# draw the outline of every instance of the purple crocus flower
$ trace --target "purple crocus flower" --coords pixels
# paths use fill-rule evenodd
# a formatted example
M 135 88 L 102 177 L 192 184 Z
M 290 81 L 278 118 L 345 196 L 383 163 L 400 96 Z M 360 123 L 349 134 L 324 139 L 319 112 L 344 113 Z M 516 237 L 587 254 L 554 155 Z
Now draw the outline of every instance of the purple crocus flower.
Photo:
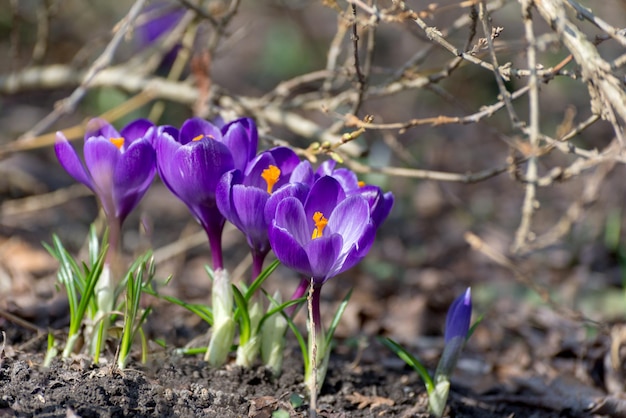
M 261 272 L 263 262 L 270 249 L 267 230 L 273 214 L 264 215 L 267 202 L 274 191 L 278 190 L 288 182 L 292 171 L 300 162 L 298 156 L 290 149 L 286 147 L 277 147 L 259 154 L 249 165 L 244 173 L 238 169 L 227 172 L 221 179 L 216 191 L 217 206 L 226 219 L 232 223 L 245 234 L 252 253 L 253 260 L 252 279 L 254 280 Z
M 360 195 L 366 199 L 370 208 L 370 216 L 376 228 L 380 226 L 384 220 L 388 217 L 394 202 L 393 194 L 391 192 L 383 193 L 379 187 L 361 182 L 353 171 L 346 168 L 340 168 L 336 169 L 336 161 L 332 160 L 326 160 L 314 171 L 310 163 L 305 160 L 300 163 L 293 171 L 290 181 L 294 183 L 300 182 L 310 186 L 317 180 L 324 176 L 329 176 L 334 178 L 341 186 L 346 195 Z M 306 291 L 309 285 L 309 277 L 303 276 L 298 286 L 292 295 L 292 299 L 296 299 L 302 297 Z M 296 308 L 295 306 L 287 310 L 294 312 Z
M 323 382 L 328 362 L 328 348 L 320 313 L 320 300 L 321 288 L 326 281 L 357 264 L 368 252 L 375 238 L 376 225 L 371 216 L 370 205 L 366 198 L 357 193 L 346 193 L 342 185 L 336 178 L 326 175 L 316 180 L 305 199 L 300 199 L 296 196 L 284 197 L 276 207 L 275 215 L 269 227 L 269 240 L 276 256 L 282 263 L 310 279 L 311 291 L 311 303 L 309 346 L 309 363 L 305 368 L 305 380 L 311 392 L 317 391 L 317 382 Z
M 295 197 L 286 197 L 277 206 L 275 216 L 269 228 L 269 239 L 277 258 L 285 265 L 313 279 L 315 283 L 320 285 L 330 278 L 352 267 L 364 257 L 373 243 L 376 229 L 371 217 L 369 205 L 365 198 L 357 194 L 347 196 L 339 182 L 332 177 L 324 176 L 315 182 L 304 202 Z
M 172 136 L 172 129 L 158 137 L 155 146 L 157 153 L 157 167 L 164 184 L 181 200 L 187 205 L 193 215 L 206 231 L 211 248 L 214 270 L 223 268 L 221 237 L 225 220 L 217 207 L 215 194 L 218 183 L 223 174 L 233 169 L 245 170 L 249 162 L 256 153 L 258 138 L 255 123 L 250 119 L 239 119 L 227 124 L 220 129 L 208 121 L 198 118 L 191 118 L 183 124 L 177 137 Z
M 465 292 L 456 299 L 451 305 L 448 311 L 446 319 L 445 336 L 445 340 L 446 344 L 456 337 L 462 337 L 464 341 L 467 335 L 470 325 L 472 311 L 471 288 L 468 287 Z
M 90 188 L 97 196 L 107 217 L 111 231 L 111 243 L 115 245 L 121 225 L 130 212 L 135 208 L 148 189 L 154 177 L 156 169 L 156 156 L 149 138 L 153 129 L 153 124 L 149 120 L 139 119 L 130 123 L 119 132 L 104 119 L 95 118 L 88 122 L 84 141 L 84 164 L 68 140 L 62 132 L 57 132 L 57 139 L 54 147 L 58 160 L 67 172 L 78 181 Z
M 338 180 L 347 194 L 360 194 L 365 197 L 370 206 L 372 219 L 378 227 L 388 217 L 394 202 L 393 194 L 391 192 L 383 193 L 379 187 L 359 181 L 357 175 L 353 171 L 346 168 L 336 168 L 336 161 L 332 160 L 327 160 L 320 165 L 316 171 L 316 176 L 319 177 L 325 175 L 331 176 Z

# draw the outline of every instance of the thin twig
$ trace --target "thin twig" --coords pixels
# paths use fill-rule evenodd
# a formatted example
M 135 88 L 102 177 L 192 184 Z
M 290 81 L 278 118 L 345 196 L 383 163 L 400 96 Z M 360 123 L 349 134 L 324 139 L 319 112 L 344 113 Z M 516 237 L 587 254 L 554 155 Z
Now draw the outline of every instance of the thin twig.
M 573 0 L 566 0 L 568 5 L 576 11 L 578 17 L 586 19 L 592 23 L 597 27 L 607 33 L 611 38 L 615 40 L 619 43 L 624 47 L 626 47 L 626 38 L 625 33 L 623 29 L 618 29 L 609 24 L 602 19 L 594 15 L 590 9 L 584 7 L 577 2 Z
M 527 53 L 527 57 L 528 67 L 531 72 L 528 82 L 529 90 L 529 119 L 530 125 L 528 130 L 530 150 L 530 155 L 527 162 L 525 194 L 522 206 L 522 212 L 520 224 L 516 232 L 512 250 L 515 253 L 521 250 L 531 236 L 531 231 L 530 231 L 533 213 L 538 205 L 536 198 L 536 183 L 538 175 L 537 160 L 537 153 L 539 149 L 539 94 L 538 79 L 536 69 L 537 64 L 536 59 L 536 50 L 535 39 L 531 14 L 532 0 L 522 0 L 522 16 L 525 32 L 525 36 L 528 44 Z
M 532 275 L 524 271 L 511 259 L 496 249 L 490 246 L 474 233 L 467 231 L 464 235 L 465 240 L 474 250 L 479 252 L 498 265 L 512 272 L 517 280 L 539 295 L 542 301 L 550 306 L 556 312 L 573 321 L 580 322 L 584 322 L 606 331 L 608 326 L 603 323 L 590 319 L 580 312 L 572 310 L 557 303 L 551 296 L 549 290 L 537 283 L 532 279 Z
M 359 53 L 359 41 L 357 17 L 357 12 L 356 5 L 352 4 L 352 10 L 354 21 L 352 25 L 352 35 L 354 66 L 357 82 L 357 90 L 358 92 L 357 99 L 352 108 L 350 113 L 357 115 L 363 102 L 367 81 L 366 76 L 362 73 L 360 64 Z
M 519 128 L 520 121 L 515 111 L 511 102 L 510 94 L 505 85 L 499 70 L 498 59 L 493 44 L 494 34 L 494 30 L 489 22 L 490 18 L 484 0 L 481 0 L 479 4 L 479 20 L 481 21 L 489 53 L 491 57 L 492 63 L 491 71 L 493 71 L 497 85 L 510 118 L 513 128 Z
M 17 141 L 26 141 L 36 136 L 47 129 L 63 115 L 72 112 L 87 92 L 90 84 L 98 73 L 109 65 L 112 60 L 116 50 L 124 37 L 131 27 L 135 19 L 141 11 L 146 0 L 136 0 L 121 24 L 119 29 L 103 52 L 87 71 L 79 87 L 77 87 L 71 95 L 59 103 L 52 112 L 40 121 L 32 128 L 21 136 Z
M 563 2 L 559 0 L 543 0 L 535 2 L 535 6 L 543 18 L 559 36 L 564 45 L 571 53 L 581 69 L 582 76 L 585 81 L 590 93 L 592 111 L 601 115 L 612 123 L 617 137 L 623 147 L 625 146 L 623 136 L 623 125 L 626 121 L 626 94 L 619 79 L 610 71 L 611 65 L 601 57 L 596 47 L 580 30 L 577 26 L 570 22 L 565 12 Z M 621 124 L 617 119 L 617 115 L 621 120 Z

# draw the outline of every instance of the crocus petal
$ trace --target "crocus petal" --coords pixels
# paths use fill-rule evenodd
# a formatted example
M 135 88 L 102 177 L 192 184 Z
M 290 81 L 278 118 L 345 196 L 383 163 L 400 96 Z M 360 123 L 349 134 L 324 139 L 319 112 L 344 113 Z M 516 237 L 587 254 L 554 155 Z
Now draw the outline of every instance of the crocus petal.
M 238 184 L 242 183 L 244 176 L 240 170 L 233 169 L 223 174 L 217 186 L 215 195 L 218 208 L 225 218 L 236 226 L 241 224 L 234 206 L 233 199 L 233 187 Z
M 289 183 L 280 188 L 271 195 L 266 203 L 264 213 L 267 225 L 271 224 L 276 214 L 276 208 L 281 201 L 288 197 L 293 197 L 304 203 L 308 194 L 310 189 L 306 184 L 298 183 Z
M 90 177 L 75 150 L 62 132 L 57 132 L 56 137 L 56 141 L 54 146 L 55 152 L 60 163 L 67 172 L 76 180 L 93 190 L 94 188 Z
M 89 120 L 86 127 L 85 140 L 89 139 L 91 137 L 96 137 L 101 136 L 107 139 L 120 137 L 119 133 L 110 123 L 105 120 L 101 118 L 94 118 Z
M 242 182 L 248 186 L 252 186 L 266 190 L 267 186 L 266 180 L 262 177 L 263 171 L 267 169 L 271 165 L 277 165 L 271 154 L 267 152 L 263 152 L 253 159 L 249 164 L 246 170 L 245 180 Z
M 164 125 L 160 126 L 154 126 L 148 129 L 144 136 L 152 145 L 155 150 L 156 151 L 159 146 L 160 138 L 163 136 L 167 136 L 169 137 L 180 146 L 177 140 L 179 136 L 179 132 L 177 128 L 169 125 Z
M 382 199 L 378 201 L 372 213 L 372 219 L 378 228 L 379 226 L 386 220 L 390 213 L 394 203 L 394 197 L 391 191 L 383 194 Z
M 181 147 L 176 151 L 170 161 L 165 163 L 170 165 L 168 183 L 172 187 L 172 191 L 176 194 L 186 203 L 202 201 L 209 199 L 214 200 L 217 184 L 224 173 L 233 168 L 232 156 L 224 144 L 214 140 L 206 138 Z M 167 170 L 163 170 L 164 175 Z
M 271 246 L 274 252 L 283 265 L 296 271 L 308 277 L 312 277 L 312 271 L 307 254 L 304 249 L 296 239 L 291 235 L 287 229 L 277 226 L 275 220 L 268 230 L 268 235 Z
M 377 227 L 370 221 L 366 226 L 364 232 L 357 242 L 348 250 L 347 254 L 342 254 L 341 258 L 338 262 L 334 271 L 328 274 L 331 276 L 335 276 L 351 268 L 361 261 L 366 256 L 374 242 Z
M 222 141 L 222 136 L 221 131 L 214 125 L 204 119 L 196 117 L 186 120 L 183 124 L 180 130 L 179 137 L 179 142 L 184 145 L 201 136 L 206 136 L 215 140 Z
M 322 283 L 330 277 L 329 272 L 332 272 L 341 252 L 343 242 L 342 237 L 338 234 L 332 234 L 327 236 L 323 236 L 309 241 L 305 248 L 308 257 L 312 272 L 312 276 L 317 283 Z
M 335 207 L 345 198 L 345 193 L 338 181 L 332 177 L 328 176 L 324 176 L 317 180 L 312 187 L 304 206 L 307 217 L 312 224 L 312 218 L 315 212 L 320 212 L 326 217 L 330 216 Z
M 154 149 L 146 138 L 133 143 L 126 152 L 121 154 L 116 168 L 115 179 L 115 185 L 122 190 L 134 190 L 138 188 L 142 188 L 149 177 L 153 177 L 156 169 L 156 157 Z
M 343 244 L 342 253 L 347 253 L 350 248 L 356 243 L 363 234 L 369 221 L 370 215 L 369 207 L 365 199 L 358 195 L 354 195 L 347 198 L 337 205 L 333 212 L 329 215 L 327 228 L 330 233 L 335 233 L 340 234 L 343 238 Z
M 445 339 L 446 344 L 452 339 L 456 337 L 461 337 L 465 338 L 468 332 L 470 324 L 472 309 L 471 292 L 471 288 L 468 287 L 467 290 L 454 301 L 449 308 L 446 320 Z
M 91 137 L 85 142 L 84 151 L 85 162 L 92 178 L 95 191 L 99 198 L 104 209 L 108 216 L 115 216 L 115 203 L 113 199 L 113 178 L 116 167 L 121 154 L 119 150 L 110 140 L 103 137 Z
M 276 165 L 281 168 L 284 173 L 290 173 L 300 164 L 300 160 L 296 153 L 290 148 L 286 147 L 277 147 L 267 150 L 271 154 L 274 159 Z
M 267 183 L 263 176 L 263 171 L 267 169 L 270 165 L 276 166 L 280 171 L 280 175 L 277 182 L 273 186 L 274 191 L 290 181 L 290 177 L 293 170 L 301 161 L 295 152 L 289 148 L 285 147 L 276 147 L 261 153 L 250 162 L 246 170 L 246 178 L 244 184 L 265 189 L 267 188 Z
M 353 171 L 346 168 L 341 168 L 333 171 L 330 175 L 339 181 L 344 191 L 349 192 L 359 189 L 359 183 L 358 179 L 356 175 Z
M 122 153 L 116 168 L 114 178 L 114 196 L 118 206 L 116 216 L 123 220 L 136 206 L 147 191 L 154 177 L 156 170 L 156 158 L 154 149 L 147 139 L 133 142 L 126 152 Z
M 256 125 L 252 119 L 248 118 L 240 118 L 225 125 L 222 130 L 223 141 L 232 152 L 234 160 L 235 168 L 245 171 L 249 162 L 253 160 L 257 152 L 258 144 L 258 134 Z
M 309 161 L 306 160 L 299 163 L 294 169 L 291 174 L 289 181 L 293 183 L 302 183 L 312 186 L 315 180 L 315 174 Z
M 150 128 L 154 127 L 154 124 L 150 120 L 146 119 L 138 119 L 125 126 L 120 132 L 120 136 L 126 139 L 126 148 L 132 143 L 144 137 Z
M 326 175 L 331 176 L 336 166 L 336 161 L 331 159 L 329 159 L 321 163 L 317 170 L 315 174 L 319 177 L 321 177 Z
M 258 188 L 241 185 L 234 185 L 232 190 L 233 202 L 233 207 L 237 216 L 238 222 L 235 226 L 245 233 L 248 239 L 250 246 L 258 250 L 267 250 L 268 245 L 267 240 L 267 229 L 268 225 L 265 221 L 265 216 L 258 216 L 264 209 L 269 196 L 267 192 Z
M 275 216 L 273 223 L 279 227 L 286 229 L 303 248 L 311 239 L 311 236 L 313 229 L 309 227 L 309 223 L 307 218 L 301 201 L 294 197 L 287 197 L 278 204 Z
M 381 225 L 388 216 L 393 206 L 394 200 L 393 194 L 390 192 L 383 194 L 379 187 L 372 185 L 366 185 L 356 190 L 355 193 L 359 194 L 367 200 L 371 210 L 371 215 L 372 219 L 377 226 Z

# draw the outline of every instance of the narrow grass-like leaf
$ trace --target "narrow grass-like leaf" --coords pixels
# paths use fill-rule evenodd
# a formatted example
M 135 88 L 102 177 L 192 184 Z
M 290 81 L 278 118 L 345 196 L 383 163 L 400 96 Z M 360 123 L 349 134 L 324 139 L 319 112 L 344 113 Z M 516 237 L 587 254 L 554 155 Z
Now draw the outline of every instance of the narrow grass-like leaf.
M 87 309 L 89 304 L 93 304 L 97 303 L 94 297 L 94 290 L 99 279 L 103 271 L 108 245 L 105 245 L 99 255 L 95 264 L 91 268 L 85 278 L 84 285 L 85 283 L 84 291 L 81 295 L 81 298 L 79 306 L 79 314 L 82 318 Z
M 147 363 L 148 355 L 148 342 L 142 327 L 138 327 L 140 328 L 138 329 L 141 341 L 141 361 L 142 365 Z M 145 310 L 149 312 L 149 309 Z
M 257 290 L 277 267 L 280 263 L 280 260 L 276 260 L 270 264 L 267 268 L 263 270 L 246 291 L 245 296 L 246 301 L 249 301 L 254 294 Z
M 251 324 L 250 317 L 248 309 L 248 302 L 236 286 L 232 285 L 234 299 L 237 306 L 237 311 L 235 314 L 235 320 L 239 322 L 240 328 L 240 346 L 246 344 L 250 338 L 251 334 Z
M 333 337 L 334 333 L 347 306 L 350 298 L 352 294 L 353 289 L 351 289 L 346 295 L 339 306 L 333 317 L 327 333 L 325 337 L 325 347 L 329 347 Z
M 153 288 L 149 287 L 145 287 L 142 291 L 150 295 L 169 302 L 179 306 L 187 310 L 196 315 L 206 322 L 212 326 L 214 322 L 212 310 L 209 306 L 201 304 L 194 304 L 188 303 L 177 298 L 173 296 L 161 295 L 154 290 Z
M 118 366 L 122 369 L 126 366 L 133 342 L 138 332 L 142 332 L 141 327 L 152 309 L 146 308 L 138 319 L 137 316 L 139 314 L 142 289 L 146 286 L 146 282 L 151 282 L 154 271 L 154 264 L 150 252 L 142 257 L 139 257 L 131 267 L 125 277 L 126 283 L 126 300 L 122 338 L 120 344 L 118 360 Z M 143 355 L 143 344 L 142 346 L 142 357 Z
M 207 265 L 204 266 L 206 272 L 212 282 L 214 279 L 214 272 L 212 268 Z
M 173 351 L 177 354 L 182 355 L 190 355 L 205 354 L 207 351 L 207 347 L 197 347 L 193 348 L 180 348 Z
M 98 240 L 97 230 L 94 224 L 91 223 L 88 238 L 88 246 L 89 264 L 93 266 L 96 263 L 100 253 L 100 249 L 101 245 L 104 246 L 104 243 L 108 243 L 108 239 L 109 231 L 107 227 L 105 230 L 101 241 Z
M 52 332 L 48 332 L 47 348 L 43 363 L 43 367 L 49 367 L 53 359 L 57 356 L 58 352 L 56 340 Z
M 257 328 L 257 334 L 262 329 L 263 323 L 273 315 L 280 312 L 289 307 L 297 304 L 306 302 L 307 296 L 301 298 L 288 301 L 267 311 L 262 317 Z
M 484 318 L 484 313 L 482 316 L 481 314 L 471 326 L 466 336 L 465 341 L 469 340 L 469 339 L 473 334 L 477 326 L 481 323 Z
M 424 382 L 428 394 L 432 393 L 434 389 L 434 383 L 427 370 L 420 361 L 410 354 L 407 350 L 391 339 L 387 337 L 379 337 L 378 340 L 391 350 L 399 357 L 415 370 Z
M 84 293 L 82 293 L 80 302 L 78 306 L 78 316 L 82 319 L 89 304 L 93 303 L 94 295 L 94 289 L 103 270 L 105 259 L 105 255 L 109 246 L 105 245 L 99 255 L 94 265 L 85 279 L 85 285 Z M 80 324 L 76 325 L 80 327 Z

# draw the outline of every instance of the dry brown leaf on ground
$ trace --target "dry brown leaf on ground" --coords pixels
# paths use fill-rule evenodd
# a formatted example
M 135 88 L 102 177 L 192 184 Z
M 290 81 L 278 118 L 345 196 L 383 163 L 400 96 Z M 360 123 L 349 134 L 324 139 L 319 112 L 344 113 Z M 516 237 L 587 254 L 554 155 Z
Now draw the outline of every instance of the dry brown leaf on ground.
M 290 403 L 271 396 L 262 396 L 250 401 L 251 405 L 248 413 L 248 417 L 253 418 L 270 418 L 273 412 L 279 409 L 282 409 L 289 412 L 290 416 L 293 416 L 294 410 Z
M 354 392 L 350 395 L 346 395 L 346 399 L 350 402 L 357 405 L 357 409 L 364 409 L 368 407 L 372 410 L 378 407 L 385 406 L 393 406 L 395 402 L 391 399 L 378 396 L 369 396 L 363 395 L 357 392 Z

